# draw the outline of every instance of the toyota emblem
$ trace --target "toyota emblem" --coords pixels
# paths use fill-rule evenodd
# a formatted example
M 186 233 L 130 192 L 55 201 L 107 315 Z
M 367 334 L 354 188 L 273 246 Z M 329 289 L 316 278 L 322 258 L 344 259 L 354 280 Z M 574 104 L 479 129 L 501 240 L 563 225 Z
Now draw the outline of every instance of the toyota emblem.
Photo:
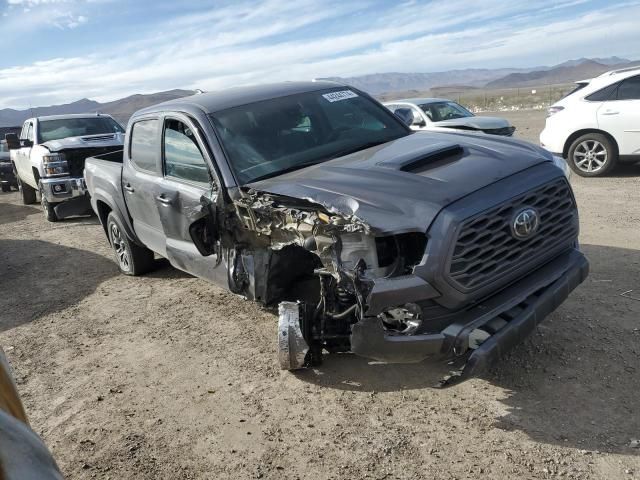
M 524 208 L 514 215 L 511 225 L 512 234 L 516 238 L 522 240 L 528 239 L 534 235 L 539 226 L 539 214 L 534 208 Z

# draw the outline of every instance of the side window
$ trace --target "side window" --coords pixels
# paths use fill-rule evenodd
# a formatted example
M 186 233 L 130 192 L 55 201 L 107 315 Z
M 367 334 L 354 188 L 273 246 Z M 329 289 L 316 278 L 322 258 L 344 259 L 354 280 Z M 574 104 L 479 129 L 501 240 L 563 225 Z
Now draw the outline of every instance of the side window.
M 158 120 L 152 119 L 150 120 L 143 120 L 135 123 L 132 127 L 130 146 L 130 158 L 137 168 L 151 172 L 156 172 L 157 143 L 157 138 Z
M 637 77 L 632 77 L 625 80 L 621 83 L 618 89 L 618 93 L 617 100 L 640 100 L 640 76 L 635 76 Z
M 585 97 L 586 100 L 591 101 L 596 101 L 598 102 L 610 100 L 615 100 L 616 91 L 619 87 L 619 83 L 615 83 L 593 93 Z
M 210 184 L 210 179 L 206 162 L 197 142 L 195 134 L 190 127 L 178 120 L 172 119 L 166 119 L 165 126 L 163 144 L 164 170 L 165 176 L 197 183 Z

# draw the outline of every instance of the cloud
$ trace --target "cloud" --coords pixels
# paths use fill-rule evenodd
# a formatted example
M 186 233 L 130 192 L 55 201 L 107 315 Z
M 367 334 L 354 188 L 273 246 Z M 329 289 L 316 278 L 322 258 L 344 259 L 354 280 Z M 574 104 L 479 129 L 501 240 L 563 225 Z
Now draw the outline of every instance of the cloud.
M 556 63 L 575 57 L 634 53 L 620 50 L 638 43 L 636 18 L 640 18 L 640 2 L 596 8 L 581 0 L 541 0 L 534 4 L 524 0 L 499 1 L 487 0 L 480 9 L 473 0 L 454 2 L 408 2 L 381 10 L 368 0 L 341 2 L 337 0 L 269 0 L 265 2 L 241 0 L 212 9 L 176 15 L 131 39 L 109 43 L 89 55 L 57 58 L 0 69 L 0 89 L 4 106 L 40 105 L 67 102 L 86 96 L 104 101 L 135 93 L 144 93 L 175 88 L 202 88 L 208 90 L 253 83 L 331 76 L 348 76 L 387 71 L 419 72 L 471 67 L 530 66 L 543 62 Z M 61 28 L 74 28 L 88 21 L 84 14 L 74 13 L 57 19 Z M 11 0 L 15 2 L 49 3 L 54 0 Z M 580 12 L 567 10 L 577 6 L 584 10 Z
M 6 10 L 2 15 L 7 18 L 3 24 L 3 32 L 9 35 L 16 34 L 16 31 L 33 32 L 44 27 L 54 27 L 60 29 L 74 29 L 88 21 L 87 15 L 78 11 L 84 9 L 89 0 L 8 0 Z

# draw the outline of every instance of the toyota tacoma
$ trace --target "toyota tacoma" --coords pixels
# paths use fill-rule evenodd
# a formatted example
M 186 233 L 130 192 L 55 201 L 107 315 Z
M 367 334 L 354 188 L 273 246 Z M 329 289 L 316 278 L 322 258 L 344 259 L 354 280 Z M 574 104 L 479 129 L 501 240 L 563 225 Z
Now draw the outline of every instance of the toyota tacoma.
M 536 146 L 515 139 L 450 132 L 414 132 L 396 116 L 361 90 L 328 82 L 285 83 L 194 95 L 135 112 L 127 127 L 124 150 L 86 160 L 85 181 L 122 273 L 136 276 L 153 268 L 155 254 L 167 258 L 174 267 L 222 286 L 239 295 L 269 305 L 279 304 L 278 346 L 280 367 L 291 370 L 320 363 L 323 352 L 349 352 L 382 362 L 417 362 L 427 359 L 458 359 L 461 367 L 448 380 L 448 385 L 475 375 L 523 339 L 587 277 L 588 263 L 578 247 L 578 213 L 564 161 Z

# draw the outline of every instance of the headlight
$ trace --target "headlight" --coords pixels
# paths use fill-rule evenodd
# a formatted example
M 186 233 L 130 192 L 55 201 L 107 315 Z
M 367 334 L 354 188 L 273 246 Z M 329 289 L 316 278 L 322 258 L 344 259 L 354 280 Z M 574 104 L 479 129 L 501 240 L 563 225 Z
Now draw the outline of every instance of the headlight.
M 556 156 L 554 155 L 552 158 L 555 165 L 562 170 L 564 174 L 567 179 L 570 179 L 571 175 L 571 170 L 567 163 L 562 157 Z
M 53 153 L 55 154 L 43 155 L 42 159 L 45 176 L 60 176 L 69 174 L 69 170 L 67 161 L 63 153 L 59 153 Z

